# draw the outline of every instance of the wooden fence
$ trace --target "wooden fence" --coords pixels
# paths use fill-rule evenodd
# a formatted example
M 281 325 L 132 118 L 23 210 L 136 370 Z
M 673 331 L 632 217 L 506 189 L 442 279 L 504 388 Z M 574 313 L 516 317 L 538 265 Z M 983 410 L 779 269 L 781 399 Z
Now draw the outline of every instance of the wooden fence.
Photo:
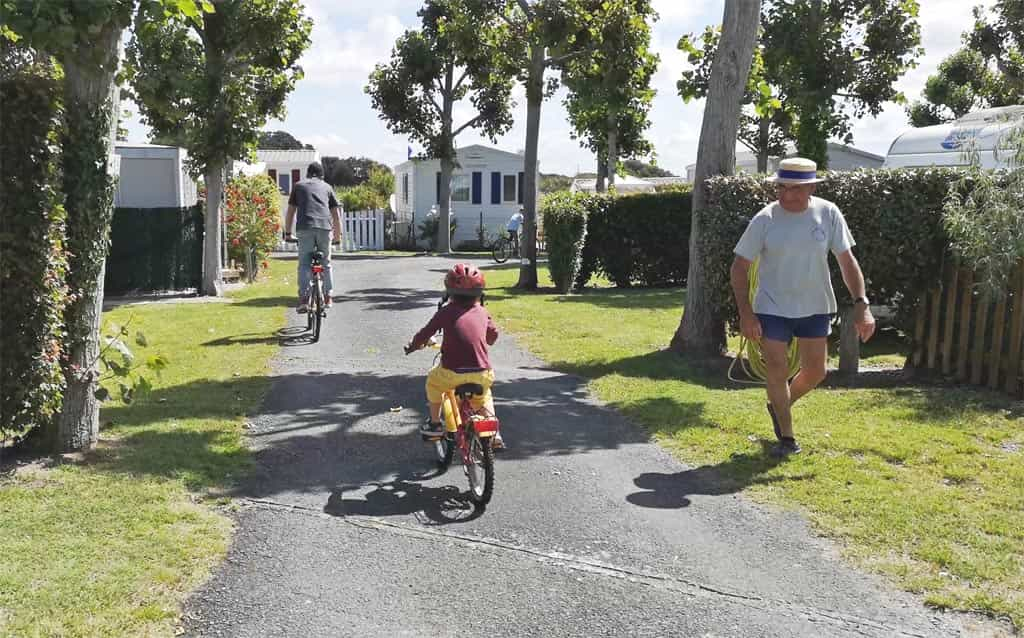
M 1024 262 L 1013 273 L 1008 292 L 996 301 L 976 290 L 972 270 L 947 266 L 944 270 L 941 287 L 929 293 L 918 307 L 911 364 L 915 367 L 939 371 L 962 382 L 990 387 L 1017 396 L 1022 396 L 1022 340 L 1024 336 Z

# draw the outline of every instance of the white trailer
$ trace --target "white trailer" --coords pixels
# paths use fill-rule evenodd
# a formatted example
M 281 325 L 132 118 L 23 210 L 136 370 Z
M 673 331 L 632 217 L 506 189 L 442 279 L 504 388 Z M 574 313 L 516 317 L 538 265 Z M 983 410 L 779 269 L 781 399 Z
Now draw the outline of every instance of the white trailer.
M 883 167 L 890 168 L 943 166 L 950 167 L 964 167 L 970 164 L 975 153 L 983 168 L 1010 168 L 1013 151 L 1010 142 L 1011 133 L 1024 125 L 1024 104 L 983 110 L 968 114 L 950 123 L 940 125 L 910 129 L 895 139 L 887 153 Z

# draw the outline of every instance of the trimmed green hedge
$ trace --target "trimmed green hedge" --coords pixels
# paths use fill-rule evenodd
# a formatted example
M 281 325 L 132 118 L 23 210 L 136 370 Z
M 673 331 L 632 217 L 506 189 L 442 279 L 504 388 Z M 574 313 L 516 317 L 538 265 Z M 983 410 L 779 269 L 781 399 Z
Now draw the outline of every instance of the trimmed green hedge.
M 549 270 L 556 288 L 563 293 L 568 293 L 576 280 L 580 268 L 581 258 L 587 235 L 587 206 L 592 198 L 582 193 L 559 192 L 546 196 L 543 200 L 541 208 L 549 257 Z
M 587 196 L 587 239 L 583 254 L 583 262 L 576 280 L 577 287 L 583 288 L 595 273 L 605 274 L 618 287 L 637 285 L 652 287 L 685 285 L 689 262 L 689 242 L 691 219 L 692 194 L 685 190 L 670 191 L 622 196 L 598 195 Z
M 0 112 L 0 238 L 0 318 L 0 432 L 21 432 L 47 423 L 60 409 L 64 384 L 60 364 L 62 352 L 62 313 L 68 298 L 64 281 L 67 265 L 64 245 L 65 217 L 59 185 L 59 138 L 61 114 L 60 86 L 49 63 L 31 60 L 27 53 L 4 43 L 0 48 L 0 93 L 4 102 Z
M 943 260 L 948 254 L 948 239 L 943 229 L 942 210 L 950 186 L 960 174 L 950 169 L 880 170 L 827 173 L 827 180 L 818 186 L 816 195 L 835 203 L 844 214 L 857 245 L 854 250 L 865 276 L 868 293 L 873 303 L 895 306 L 900 326 L 907 329 L 919 295 L 938 283 Z M 776 199 L 773 187 L 761 177 L 752 176 L 715 177 L 707 182 L 709 204 L 701 213 L 703 255 L 706 261 L 707 287 L 717 313 L 735 326 L 738 319 L 729 281 L 729 269 L 733 259 L 733 250 L 749 219 L 768 203 Z M 851 302 L 836 262 L 831 259 L 833 284 L 841 305 Z
M 134 292 L 174 291 L 201 287 L 204 217 L 201 205 L 189 208 L 115 209 L 111 227 L 111 246 L 106 265 L 104 286 L 106 295 L 117 295 Z

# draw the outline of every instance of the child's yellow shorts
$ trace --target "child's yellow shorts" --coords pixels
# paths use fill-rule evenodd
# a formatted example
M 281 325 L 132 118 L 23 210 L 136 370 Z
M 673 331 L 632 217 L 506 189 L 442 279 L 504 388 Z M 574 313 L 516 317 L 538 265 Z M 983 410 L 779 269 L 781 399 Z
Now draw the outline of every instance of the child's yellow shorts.
M 486 408 L 491 415 L 495 415 L 491 388 L 495 378 L 493 370 L 488 369 L 483 371 L 467 373 L 457 373 L 438 365 L 428 373 L 426 381 L 426 392 L 428 401 L 433 404 L 440 403 L 444 393 L 466 383 L 473 383 L 481 385 L 484 389 L 483 395 L 474 397 L 472 401 L 473 408 L 478 410 L 482 407 Z

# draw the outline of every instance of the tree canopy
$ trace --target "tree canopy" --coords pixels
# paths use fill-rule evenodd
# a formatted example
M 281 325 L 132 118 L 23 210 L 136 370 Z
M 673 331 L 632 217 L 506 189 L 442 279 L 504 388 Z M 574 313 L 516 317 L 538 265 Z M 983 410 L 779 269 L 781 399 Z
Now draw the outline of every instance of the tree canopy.
M 390 167 L 366 157 L 352 157 L 340 158 L 333 156 L 325 156 L 320 159 L 325 172 L 325 180 L 337 187 L 357 186 L 370 180 L 372 173 L 376 170 L 391 173 Z
M 912 126 L 927 126 L 947 122 L 977 109 L 1024 103 L 1024 36 L 1020 33 L 1024 25 L 1024 0 L 1001 0 L 989 12 L 980 7 L 974 9 L 975 23 L 972 29 L 963 33 L 964 46 L 941 62 L 935 74 L 929 76 L 922 94 L 922 100 L 916 101 L 907 109 Z
M 257 143 L 257 149 L 278 150 L 312 150 L 313 146 L 309 144 L 304 144 L 289 133 L 285 131 L 278 130 L 276 131 L 263 131 L 259 132 Z
M 659 167 L 655 164 L 633 159 L 628 159 L 623 162 L 623 166 L 626 174 L 638 177 L 676 177 L 673 173 Z
M 869 115 L 878 115 L 887 101 L 904 102 L 904 98 L 893 85 L 908 70 L 916 65 L 916 59 L 923 51 L 920 45 L 919 7 L 917 0 L 773 0 L 764 4 L 761 18 L 764 67 L 771 70 L 772 81 L 779 87 L 787 105 L 792 107 L 797 119 L 796 132 L 797 147 L 800 154 L 816 161 L 821 168 L 827 167 L 827 142 L 830 137 L 852 142 L 851 119 Z

